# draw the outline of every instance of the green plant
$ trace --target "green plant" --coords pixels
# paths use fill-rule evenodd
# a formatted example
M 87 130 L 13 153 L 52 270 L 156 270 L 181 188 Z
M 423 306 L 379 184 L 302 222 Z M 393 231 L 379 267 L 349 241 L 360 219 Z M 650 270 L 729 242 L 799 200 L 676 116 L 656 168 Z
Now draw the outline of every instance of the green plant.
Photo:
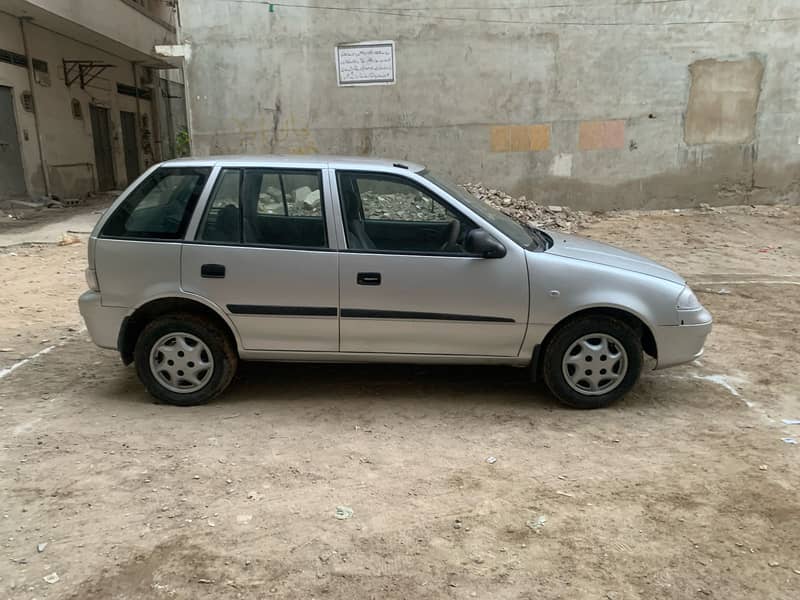
M 176 135 L 175 144 L 175 152 L 178 157 L 185 157 L 191 155 L 191 149 L 189 132 L 186 128 L 182 128 Z

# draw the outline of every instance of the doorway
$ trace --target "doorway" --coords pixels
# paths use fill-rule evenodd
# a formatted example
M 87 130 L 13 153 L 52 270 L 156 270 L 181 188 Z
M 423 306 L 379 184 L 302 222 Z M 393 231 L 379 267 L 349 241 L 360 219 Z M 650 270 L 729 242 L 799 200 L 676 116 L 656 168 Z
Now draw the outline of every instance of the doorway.
M 136 131 L 136 114 L 132 112 L 120 111 L 121 120 L 123 144 L 127 182 L 129 184 L 135 180 L 141 172 L 138 149 Z
M 8 87 L 0 86 L 0 194 L 17 195 L 22 195 L 26 193 L 26 187 L 13 100 L 12 90 Z
M 95 162 L 97 173 L 98 185 L 99 191 L 111 190 L 115 187 L 111 141 L 109 115 L 109 110 L 105 108 L 93 105 L 90 105 L 90 112 L 93 138 Z

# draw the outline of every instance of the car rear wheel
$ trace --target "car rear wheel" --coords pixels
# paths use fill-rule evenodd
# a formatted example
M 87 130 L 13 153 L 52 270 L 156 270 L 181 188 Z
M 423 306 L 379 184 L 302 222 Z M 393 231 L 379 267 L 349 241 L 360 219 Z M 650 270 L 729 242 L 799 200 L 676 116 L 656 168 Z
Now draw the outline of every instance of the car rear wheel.
M 191 406 L 207 403 L 225 390 L 235 374 L 238 358 L 229 337 L 216 323 L 204 318 L 187 314 L 176 314 L 158 318 L 147 325 L 138 338 L 135 349 L 135 360 L 137 375 L 151 395 L 165 403 L 182 406 Z
M 543 371 L 544 380 L 551 391 L 562 403 L 575 408 L 590 409 L 606 407 L 626 394 L 636 382 L 641 372 L 643 360 L 641 334 L 625 322 L 606 315 L 590 315 L 578 318 L 559 329 L 548 344 L 544 354 Z

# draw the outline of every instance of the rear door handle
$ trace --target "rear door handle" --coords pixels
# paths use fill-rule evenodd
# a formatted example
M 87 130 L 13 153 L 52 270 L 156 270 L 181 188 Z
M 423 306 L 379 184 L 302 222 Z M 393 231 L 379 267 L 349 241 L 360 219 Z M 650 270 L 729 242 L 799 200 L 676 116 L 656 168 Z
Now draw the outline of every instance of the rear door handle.
M 224 265 L 216 264 L 205 264 L 201 266 L 201 278 L 225 278 L 226 273 L 226 269 Z
M 372 286 L 377 286 L 381 284 L 382 279 L 380 273 L 370 272 L 363 272 L 357 274 L 357 284 L 361 285 Z

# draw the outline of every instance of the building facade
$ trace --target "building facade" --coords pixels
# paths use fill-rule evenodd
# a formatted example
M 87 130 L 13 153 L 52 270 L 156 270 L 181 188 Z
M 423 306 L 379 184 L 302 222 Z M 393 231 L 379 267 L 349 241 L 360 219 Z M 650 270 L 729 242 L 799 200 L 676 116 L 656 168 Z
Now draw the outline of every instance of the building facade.
M 164 136 L 175 135 L 161 125 L 185 121 L 181 71 L 155 53 L 155 45 L 176 43 L 177 7 L 172 0 L 6 0 L 0 3 L 0 196 L 55 194 L 65 198 L 124 186 L 151 164 L 174 153 L 174 143 Z M 168 92 L 181 97 L 181 104 L 164 95 L 163 79 L 174 81 Z
M 413 159 L 462 181 L 480 181 L 545 203 L 587 208 L 688 206 L 704 202 L 719 204 L 795 194 L 800 180 L 800 132 L 795 124 L 800 116 L 800 7 L 796 0 L 637 1 L 584 0 L 580 3 L 458 0 L 412 1 L 260 3 L 229 0 L 181 0 L 182 41 L 187 45 L 186 75 L 190 90 L 190 126 L 194 151 L 199 154 L 282 152 L 348 153 Z

